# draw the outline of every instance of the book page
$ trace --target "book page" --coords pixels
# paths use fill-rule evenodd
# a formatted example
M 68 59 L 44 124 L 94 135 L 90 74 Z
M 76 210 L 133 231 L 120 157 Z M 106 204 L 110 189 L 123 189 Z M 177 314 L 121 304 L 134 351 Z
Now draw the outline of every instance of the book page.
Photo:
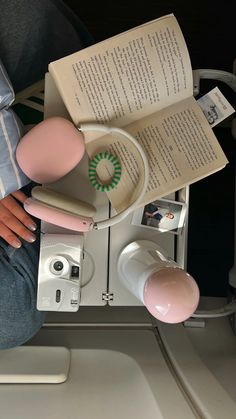
M 125 126 L 132 122 L 192 95 L 193 91 L 192 70 L 186 43 L 176 18 L 172 14 L 147 23 L 87 48 L 49 64 L 49 71 L 53 77 L 60 93 L 73 121 L 77 125 L 83 122 L 95 122 L 108 123 L 118 127 Z M 90 133 L 86 135 L 87 140 L 98 136 L 98 134 Z
M 139 141 L 145 151 L 149 161 L 150 173 L 148 189 L 143 200 L 139 205 L 142 206 L 207 176 L 212 173 L 223 168 L 226 164 L 227 160 L 204 114 L 194 98 L 191 97 L 129 125 L 125 129 Z M 117 156 L 120 160 L 122 168 L 121 180 L 115 189 L 107 193 L 113 207 L 119 212 L 128 207 L 140 193 L 143 181 L 143 167 L 142 160 L 135 146 L 123 136 L 112 137 L 107 135 L 88 143 L 86 148 L 90 157 L 92 157 L 101 151 L 109 150 Z M 112 175 L 109 164 L 104 159 L 97 169 L 99 177 L 105 181 Z

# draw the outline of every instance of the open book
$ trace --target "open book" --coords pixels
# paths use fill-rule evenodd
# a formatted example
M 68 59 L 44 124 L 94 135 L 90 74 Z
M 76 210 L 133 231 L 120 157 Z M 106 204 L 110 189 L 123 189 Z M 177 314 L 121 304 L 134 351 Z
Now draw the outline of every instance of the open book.
M 134 136 L 141 144 L 148 155 L 150 170 L 149 186 L 141 206 L 168 194 L 205 177 L 221 169 L 227 164 L 227 160 L 202 110 L 193 96 L 192 70 L 187 47 L 183 35 L 176 19 L 173 15 L 167 15 L 115 36 L 49 64 L 49 72 L 53 78 L 73 122 L 77 125 L 83 122 L 98 122 L 122 128 Z M 116 138 L 99 133 L 91 132 L 85 134 L 86 148 L 90 158 L 101 151 L 109 150 L 118 156 L 122 165 L 121 180 L 115 189 L 107 193 L 113 207 L 119 212 L 128 206 L 140 192 L 143 180 L 143 169 L 141 157 L 135 147 L 124 137 Z M 111 175 L 109 164 L 104 163 L 99 169 L 99 176 L 105 179 Z

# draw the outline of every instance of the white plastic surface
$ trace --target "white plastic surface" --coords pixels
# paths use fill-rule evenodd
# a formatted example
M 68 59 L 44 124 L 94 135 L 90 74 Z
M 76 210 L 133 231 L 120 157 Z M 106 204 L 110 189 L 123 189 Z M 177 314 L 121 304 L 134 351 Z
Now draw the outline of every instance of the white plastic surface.
M 68 380 L 60 385 L 37 385 L 31 386 L 17 385 L 0 386 L 0 396 L 1 418 L 8 419 L 66 419 L 164 419 L 192 419 L 196 418 L 168 368 L 154 335 L 151 331 L 119 330 L 102 331 L 97 330 L 71 331 L 61 330 L 57 331 L 49 330 L 43 330 L 41 336 L 41 343 L 56 345 L 60 341 L 63 345 L 66 341 L 71 349 L 71 364 Z
M 183 324 L 173 325 L 167 325 L 163 323 L 159 323 L 158 327 L 165 347 L 176 372 L 197 408 L 200 417 L 208 419 L 235 419 L 236 415 L 235 369 L 236 363 L 236 338 L 232 333 L 226 318 L 222 319 L 215 319 L 206 324 L 206 328 L 184 328 Z
M 11 349 L 1 350 L 0 353 L 0 384 L 6 383 L 8 384 L 21 383 L 25 384 L 34 383 L 43 383 L 47 384 L 52 383 L 56 384 L 65 382 L 68 376 L 70 363 L 70 351 L 64 347 L 28 346 L 23 346 Z

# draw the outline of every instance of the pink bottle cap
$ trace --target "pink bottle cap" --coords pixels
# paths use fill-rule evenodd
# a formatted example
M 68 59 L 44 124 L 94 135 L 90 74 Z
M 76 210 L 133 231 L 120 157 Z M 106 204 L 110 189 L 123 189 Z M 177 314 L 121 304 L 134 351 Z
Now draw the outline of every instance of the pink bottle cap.
M 38 124 L 29 131 L 20 141 L 16 150 L 16 155 L 17 161 L 21 169 L 30 179 L 42 184 L 54 182 L 62 177 L 74 168 L 79 162 L 84 155 L 85 149 L 83 134 L 67 119 L 60 117 L 51 117 Z
M 180 268 L 166 267 L 150 275 L 144 286 L 144 292 L 143 296 L 144 302 L 149 312 L 157 319 L 166 323 L 177 323 L 182 322 L 189 318 L 195 311 L 198 305 L 200 296 L 199 289 L 194 279 L 186 272 Z

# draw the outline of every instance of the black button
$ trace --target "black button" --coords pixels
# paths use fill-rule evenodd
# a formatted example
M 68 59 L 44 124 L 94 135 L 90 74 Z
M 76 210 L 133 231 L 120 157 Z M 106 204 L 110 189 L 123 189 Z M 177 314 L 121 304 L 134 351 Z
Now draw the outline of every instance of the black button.
M 79 266 L 74 266 L 76 265 L 72 266 L 71 271 L 71 277 L 78 278 L 79 278 Z
M 63 268 L 63 263 L 61 261 L 57 261 L 53 264 L 53 268 L 57 271 L 61 271 Z
M 61 290 L 58 289 L 56 292 L 56 302 L 59 303 L 61 299 Z

